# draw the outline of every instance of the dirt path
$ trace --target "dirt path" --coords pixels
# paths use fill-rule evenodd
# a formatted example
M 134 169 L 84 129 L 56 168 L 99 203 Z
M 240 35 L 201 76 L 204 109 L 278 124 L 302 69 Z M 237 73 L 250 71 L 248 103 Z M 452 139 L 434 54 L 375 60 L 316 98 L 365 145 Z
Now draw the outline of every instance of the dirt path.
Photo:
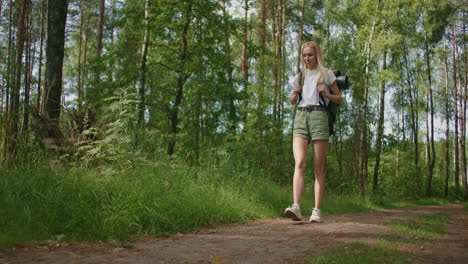
M 323 223 L 293 222 L 288 219 L 281 218 L 240 225 L 233 225 L 176 235 L 169 238 L 148 238 L 133 241 L 134 249 L 114 248 L 104 244 L 86 245 L 68 245 L 56 247 L 38 247 L 17 249 L 13 252 L 0 252 L 0 263 L 62 263 L 66 264 L 85 263 L 223 263 L 303 263 L 332 248 L 349 243 L 360 241 L 372 243 L 387 238 L 386 234 L 396 234 L 395 230 L 382 224 L 390 221 L 407 219 L 417 215 L 423 215 L 439 213 L 447 213 L 451 215 L 451 220 L 445 227 L 447 234 L 433 237 L 430 242 L 422 245 L 402 244 L 399 250 L 410 257 L 414 263 L 468 263 L 468 211 L 460 205 L 450 205 L 446 206 L 422 206 L 362 213 L 350 213 L 325 216 Z

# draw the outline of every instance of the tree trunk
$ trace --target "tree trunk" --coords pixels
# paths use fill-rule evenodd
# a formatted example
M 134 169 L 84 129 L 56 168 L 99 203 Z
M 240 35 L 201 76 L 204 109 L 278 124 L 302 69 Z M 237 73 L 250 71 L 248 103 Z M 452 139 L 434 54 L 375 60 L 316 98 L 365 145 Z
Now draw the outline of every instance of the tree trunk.
M 367 111 L 369 83 L 370 73 L 370 68 L 372 49 L 372 45 L 373 37 L 375 29 L 376 21 L 374 20 L 372 25 L 371 32 L 369 39 L 367 43 L 367 55 L 365 68 L 364 85 L 364 92 L 362 108 L 361 116 L 360 121 L 361 128 L 360 135 L 360 144 L 359 149 L 360 153 L 359 158 L 359 168 L 358 172 L 359 182 L 359 187 L 361 195 L 365 195 L 365 188 L 367 181 L 368 174 L 367 163 Z
M 301 70 L 301 62 L 302 60 L 301 55 L 302 51 L 303 33 L 304 21 L 305 7 L 307 3 L 307 0 L 303 0 L 302 2 L 301 15 L 299 30 L 298 48 L 297 65 L 296 69 L 296 73 L 299 73 Z
M 272 116 L 275 123 L 276 121 L 276 117 L 278 109 L 278 99 L 277 93 L 279 77 L 278 71 L 280 66 L 278 62 L 279 58 L 278 57 L 279 53 L 278 52 L 279 45 L 278 38 L 279 30 L 278 25 L 279 27 L 278 6 L 272 2 L 273 7 L 270 8 L 272 13 L 271 20 L 272 29 L 271 36 L 272 49 L 274 53 L 273 59 L 272 72 L 272 76 L 271 78 L 273 82 L 273 91 L 272 95 L 268 95 L 271 94 L 267 92 L 267 98 L 273 98 L 273 111 Z M 275 128 L 277 127 L 275 124 Z
M 33 18 L 32 14 L 31 5 L 27 9 L 28 16 L 27 17 L 28 22 L 27 41 L 26 65 L 25 78 L 25 89 L 24 93 L 23 116 L 23 126 L 22 128 L 24 141 L 26 145 L 28 142 L 29 118 L 30 96 L 31 85 L 32 79 L 32 70 L 34 66 L 35 48 L 31 48 L 32 44 L 32 36 Z
M 8 38 L 7 59 L 7 68 L 6 89 L 6 102 L 5 109 L 7 109 L 8 115 L 11 111 L 10 102 L 10 95 L 12 88 L 12 69 L 13 51 L 13 40 L 12 36 L 13 16 L 13 10 L 14 6 L 12 0 L 10 0 L 9 9 Z
M 0 112 L 1 114 L 4 110 L 4 100 L 5 90 L 6 86 L 4 82 L 5 81 L 5 77 L 1 79 L 0 90 Z M 1 22 L 3 17 L 2 14 L 3 6 L 3 2 L 4 1 L 0 0 L 0 24 Z M 0 139 L 3 138 L 3 132 L 1 128 L 0 129 Z M 3 56 L 3 53 L 0 57 L 1 60 Z M 1 126 L 1 121 L 0 124 Z
M 143 127 L 144 122 L 145 102 L 145 96 L 146 90 L 145 86 L 146 74 L 146 65 L 149 42 L 149 17 L 150 3 L 149 5 L 150 0 L 145 0 L 145 25 L 144 38 L 142 46 L 142 51 L 140 71 L 139 75 L 140 75 L 139 95 L 140 103 L 139 101 L 138 118 L 138 123 L 139 127 Z
M 384 131 L 383 130 L 384 118 L 385 118 L 384 114 L 385 106 L 385 92 L 386 94 L 385 87 L 385 81 L 382 81 L 381 84 L 380 97 L 379 114 L 377 134 L 376 145 L 376 162 L 374 167 L 373 184 L 373 192 L 376 193 L 378 192 L 378 175 L 380 163 L 380 157 L 382 145 L 382 140 Z M 382 70 L 386 70 L 386 60 L 387 52 L 385 49 L 383 56 L 383 66 Z
M 78 47 L 78 65 L 77 70 L 78 74 L 77 79 L 77 84 L 78 104 L 78 108 L 81 108 L 83 104 L 84 100 L 84 91 L 82 81 L 82 74 L 83 70 L 82 63 L 82 51 L 83 43 L 82 45 L 83 39 L 83 30 L 86 12 L 84 6 L 84 0 L 81 0 L 80 6 L 80 21 Z
M 88 74 L 88 68 L 87 64 L 88 60 L 88 43 L 90 38 L 91 32 L 90 26 L 91 20 L 91 11 L 89 5 L 85 3 L 84 16 L 85 20 L 84 25 L 84 37 L 83 54 L 81 64 L 81 79 L 80 83 L 81 87 L 80 88 L 83 94 L 83 101 L 90 101 L 86 104 L 92 104 L 93 111 L 96 111 L 96 102 L 100 100 L 100 92 L 94 92 L 95 97 L 91 99 L 94 101 L 87 100 L 89 92 L 85 94 L 85 82 L 90 80 L 87 80 Z
M 99 5 L 98 26 L 97 37 L 96 50 L 96 54 L 97 62 L 99 65 L 102 51 L 103 33 L 104 18 L 105 6 L 105 0 L 99 0 Z M 99 90 L 100 76 L 100 67 L 96 67 L 95 78 L 95 85 Z
M 49 118 L 54 119 L 58 122 L 60 116 L 62 88 L 62 72 L 64 52 L 65 31 L 68 1 L 58 0 L 48 0 L 47 40 L 46 55 L 47 59 L 46 72 L 46 83 L 47 91 L 46 96 L 47 100 L 45 109 Z
M 273 27 L 272 36 L 274 51 L 275 55 L 273 59 L 274 60 L 272 72 L 273 74 L 273 111 L 274 131 L 278 139 L 281 137 L 282 129 L 281 124 L 280 126 L 281 92 L 282 82 L 283 78 L 282 74 L 283 64 L 282 46 L 283 34 L 283 0 L 277 0 L 273 13 L 272 17 L 272 21 Z
M 203 106 L 203 87 L 199 86 L 196 86 L 196 95 L 195 93 L 196 99 L 194 105 L 193 113 L 194 117 L 193 119 L 194 133 L 195 138 L 194 143 L 194 147 L 195 161 L 197 165 L 200 158 L 200 150 L 201 142 L 203 139 L 203 118 L 202 114 Z M 198 21 L 196 35 L 197 41 L 197 45 L 203 45 L 203 30 L 202 23 L 199 19 Z M 206 74 L 203 60 L 199 60 L 198 69 L 200 70 L 199 74 L 201 78 L 205 78 Z M 202 57 L 203 55 L 203 51 L 199 49 L 197 56 Z
M 0 22 L 1 24 L 2 19 L 2 15 L 1 14 L 2 14 L 3 0 L 0 0 Z
M 462 73 L 460 55 L 458 51 L 458 45 L 455 46 L 456 63 L 458 72 L 459 88 L 459 106 L 460 108 L 458 112 L 459 114 L 459 122 L 460 134 L 459 141 L 460 149 L 461 175 L 462 185 L 464 189 L 464 199 L 467 200 L 468 198 L 467 168 L 466 165 L 466 150 L 465 146 L 466 132 L 466 110 L 467 92 L 467 88 L 466 79 Z M 458 38 L 458 34 L 453 36 L 456 41 Z M 463 24 L 463 34 L 465 31 L 465 24 Z M 462 40 L 463 45 L 465 45 L 465 41 Z
M 278 16 L 277 23 L 278 21 L 277 52 L 277 62 L 278 66 L 277 71 L 277 78 L 275 98 L 276 98 L 276 110 L 275 117 L 276 123 L 275 128 L 277 128 L 277 134 L 278 138 L 282 138 L 281 136 L 283 131 L 281 115 L 282 101 L 282 89 L 284 81 L 284 73 L 283 71 L 285 67 L 283 63 L 283 55 L 284 41 L 283 43 L 284 35 L 284 25 L 285 20 L 283 16 L 284 16 L 284 12 L 285 4 L 283 0 L 278 0 L 278 13 L 277 11 Z
M 231 50 L 231 46 L 229 41 L 230 35 L 230 30 L 226 30 L 224 33 L 224 43 L 226 54 L 226 60 L 227 65 L 226 69 L 227 83 L 229 105 L 228 108 L 228 128 L 231 134 L 235 134 L 236 129 L 237 125 L 236 118 L 236 111 L 234 102 L 234 98 L 235 88 L 233 82 L 233 73 L 234 69 L 232 65 Z M 223 1 L 222 7 L 224 23 L 227 24 L 228 22 L 228 15 L 226 11 L 226 1 Z
M 243 82 L 243 107 L 242 116 L 244 124 L 244 128 L 245 127 L 245 123 L 247 119 L 247 111 L 249 99 L 248 90 L 249 67 L 248 66 L 248 54 L 247 50 L 248 46 L 248 13 L 249 7 L 248 0 L 245 0 L 244 5 L 244 26 L 243 31 L 242 54 L 242 60 Z
M 458 111 L 458 86 L 456 70 L 456 55 L 455 57 L 456 41 L 455 39 L 456 33 L 455 23 L 452 27 L 452 67 L 453 69 L 452 74 L 454 89 L 453 95 L 454 113 L 454 138 L 453 142 L 454 152 L 454 175 L 455 193 L 455 197 L 459 197 L 460 192 L 459 167 L 459 150 L 458 139 L 459 131 L 458 127 L 459 123 L 458 116 L 459 116 Z
M 188 46 L 188 31 L 190 26 L 192 13 L 192 6 L 193 2 L 190 0 L 186 13 L 186 19 L 183 31 L 181 37 L 181 43 L 178 60 L 179 62 L 179 68 L 177 80 L 177 91 L 175 99 L 173 106 L 170 110 L 170 135 L 168 143 L 168 155 L 172 155 L 175 150 L 176 139 L 178 120 L 178 116 L 179 106 L 181 102 L 183 94 L 184 85 L 190 74 L 185 73 L 185 66 L 188 55 L 187 50 L 188 52 L 187 44 Z
M 40 37 L 40 41 L 39 62 L 38 78 L 37 95 L 37 99 L 36 103 L 38 112 L 43 115 L 43 105 L 41 105 L 41 97 L 42 99 L 44 93 L 42 92 L 45 90 L 45 86 L 42 85 L 42 76 L 43 54 L 43 49 L 44 35 L 45 29 L 44 27 L 46 19 L 47 1 L 48 0 L 42 0 L 41 11 L 41 22 Z
M 447 48 L 445 44 L 444 47 L 444 55 L 443 60 L 444 58 L 445 88 L 445 122 L 445 136 L 446 140 L 445 141 L 445 170 L 444 193 L 444 197 L 448 197 L 449 174 L 449 168 L 450 164 L 449 155 L 449 122 L 451 117 L 450 114 L 449 105 L 450 95 L 449 95 L 448 64 L 446 52 Z
M 99 58 L 101 55 L 102 50 L 103 34 L 104 17 L 105 9 L 105 0 L 99 0 L 99 7 L 98 26 L 97 36 L 96 51 L 96 56 Z M 145 14 L 146 12 L 146 4 L 145 6 Z
M 259 76 L 258 89 L 257 91 L 258 95 L 257 118 L 257 122 L 258 136 L 262 137 L 263 133 L 264 121 L 264 101 L 265 97 L 264 93 L 265 89 L 265 70 L 266 48 L 266 0 L 261 0 L 261 17 L 260 40 L 260 53 Z
M 28 10 L 29 0 L 24 0 L 18 7 L 18 22 L 16 52 L 16 58 L 13 66 L 14 70 L 14 77 L 12 86 L 10 114 L 8 120 L 8 133 L 5 150 L 7 151 L 4 156 L 7 163 L 11 163 L 16 159 L 17 147 L 19 140 L 18 126 L 20 113 L 19 114 L 20 107 L 19 103 L 21 83 L 22 62 L 24 43 L 27 38 L 26 19 Z
M 415 173 L 417 184 L 418 194 L 421 194 L 422 188 L 422 181 L 421 176 L 419 170 L 419 151 L 418 140 L 419 122 L 418 115 L 417 90 L 413 84 L 412 80 L 414 80 L 413 75 L 409 66 L 407 56 L 407 51 L 405 47 L 405 52 L 403 57 L 406 75 L 406 81 L 409 93 L 411 125 L 412 134 L 414 150 L 414 155 Z
M 109 37 L 110 41 L 109 45 L 112 46 L 114 45 L 114 34 L 116 22 L 115 18 L 116 8 L 116 1 L 118 0 L 112 0 L 111 13 L 111 22 L 108 30 L 109 32 Z M 108 82 L 113 82 L 114 77 L 113 66 L 111 61 L 109 59 L 109 62 L 107 66 L 106 66 Z
M 428 100 L 430 115 L 430 139 L 427 143 L 429 147 L 428 150 L 428 158 L 429 163 L 428 170 L 428 176 L 426 194 L 429 198 L 432 194 L 432 182 L 436 156 L 435 150 L 434 135 L 434 108 L 433 101 L 432 86 L 432 82 L 430 56 L 430 52 L 429 43 L 426 42 L 425 47 L 426 70 L 428 81 Z
M 286 93 L 286 89 L 284 89 L 286 80 L 285 74 L 286 66 L 285 68 L 286 62 L 287 53 L 286 48 L 286 37 L 285 28 L 287 24 L 286 23 L 286 17 L 287 1 L 283 1 L 282 8 L 283 13 L 282 18 L 283 22 L 282 23 L 282 59 L 281 76 L 280 97 L 280 127 L 283 128 L 284 118 L 284 99 L 286 98 L 285 93 Z M 280 138 L 283 140 L 283 137 Z

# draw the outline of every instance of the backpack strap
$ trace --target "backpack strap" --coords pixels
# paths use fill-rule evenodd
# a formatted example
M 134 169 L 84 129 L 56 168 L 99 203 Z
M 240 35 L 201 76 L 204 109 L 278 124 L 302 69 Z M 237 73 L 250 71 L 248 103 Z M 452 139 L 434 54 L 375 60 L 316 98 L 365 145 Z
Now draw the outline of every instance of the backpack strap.
M 322 93 L 319 93 L 319 105 L 324 107 L 327 111 L 328 110 L 327 107 L 327 105 L 324 97 Z M 317 83 L 317 86 L 321 84 L 325 84 L 323 83 Z
M 324 107 L 326 111 L 327 109 L 328 111 L 327 106 L 327 105 L 323 95 L 320 93 L 319 96 L 319 105 Z
M 322 93 L 319 93 L 319 104 L 324 107 L 325 107 L 326 110 L 328 110 L 326 102 L 324 97 Z M 329 90 L 330 94 L 333 94 L 330 88 Z
M 305 79 L 305 75 L 303 71 L 301 70 L 299 73 L 299 86 L 300 84 L 303 89 Z M 302 91 L 299 95 L 299 97 L 296 105 L 297 105 L 301 102 L 302 98 Z
M 291 142 L 293 141 L 294 127 L 294 122 L 296 114 L 298 104 L 299 104 L 302 99 L 302 93 L 300 93 L 299 96 L 297 103 L 294 105 L 293 116 L 292 128 L 291 135 Z M 303 72 L 302 69 L 299 73 L 299 85 L 303 86 L 305 77 Z

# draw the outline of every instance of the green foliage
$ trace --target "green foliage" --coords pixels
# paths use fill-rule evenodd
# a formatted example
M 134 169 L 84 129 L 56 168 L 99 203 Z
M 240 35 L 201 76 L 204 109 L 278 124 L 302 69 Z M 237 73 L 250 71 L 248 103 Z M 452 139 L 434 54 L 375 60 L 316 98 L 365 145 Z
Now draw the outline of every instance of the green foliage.
M 99 165 L 105 163 L 109 163 L 124 168 L 132 166 L 133 161 L 137 160 L 140 156 L 138 152 L 134 152 L 133 155 L 129 155 L 129 150 L 131 150 L 135 141 L 136 125 L 134 120 L 136 107 L 138 101 L 133 99 L 134 95 L 123 92 L 117 93 L 116 96 L 107 98 L 105 101 L 109 103 L 103 110 L 106 114 L 101 117 L 98 122 L 103 125 L 100 127 L 92 127 L 84 131 L 82 134 L 95 140 L 78 142 L 78 151 L 75 155 L 76 160 L 86 167 Z

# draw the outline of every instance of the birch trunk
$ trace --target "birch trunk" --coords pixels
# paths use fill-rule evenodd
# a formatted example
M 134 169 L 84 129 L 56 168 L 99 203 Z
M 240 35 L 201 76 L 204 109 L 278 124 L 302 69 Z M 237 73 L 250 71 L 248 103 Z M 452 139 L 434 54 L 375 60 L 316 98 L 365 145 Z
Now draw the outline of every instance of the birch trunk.
M 458 144 L 459 129 L 458 124 L 459 126 L 458 99 L 458 83 L 456 71 L 456 54 L 455 56 L 456 42 L 455 38 L 456 32 L 455 23 L 452 27 L 452 69 L 453 86 L 454 84 L 453 91 L 454 117 L 454 137 L 453 141 L 454 155 L 454 175 L 455 193 L 455 197 L 459 197 L 460 190 L 459 167 L 459 142 Z
M 100 63 L 100 59 L 102 51 L 103 33 L 104 18 L 105 6 L 105 0 L 99 0 L 99 5 L 98 26 L 97 36 L 96 51 L 96 55 L 98 63 Z M 95 74 L 95 85 L 99 90 L 100 76 L 100 71 L 101 73 L 100 67 L 97 67 Z
M 373 191 L 374 193 L 378 192 L 378 175 L 380 163 L 380 157 L 382 146 L 383 131 L 383 127 L 385 115 L 385 94 L 386 92 L 385 81 L 382 81 L 381 84 L 380 97 L 379 112 L 378 127 L 377 131 L 376 148 L 376 162 L 374 167 L 373 182 Z M 382 70 L 386 70 L 387 65 L 386 64 L 386 60 L 387 52 L 385 49 L 383 56 L 383 66 Z
M 445 87 L 445 122 L 445 139 L 446 137 L 445 144 L 445 168 L 444 193 L 444 197 L 448 197 L 449 174 L 450 161 L 449 158 L 449 131 L 449 121 L 451 117 L 450 115 L 449 104 L 450 97 L 449 92 L 449 79 L 447 55 L 446 56 L 447 47 L 448 46 L 444 45 L 444 65 Z
M 140 101 L 138 107 L 138 124 L 141 128 L 144 123 L 145 102 L 146 84 L 146 65 L 149 42 L 149 17 L 150 3 L 149 5 L 150 0 L 145 0 L 145 23 L 144 38 L 142 46 L 142 51 L 140 68 L 139 77 L 140 75 L 139 84 L 139 99 Z
M 28 22 L 27 31 L 27 41 L 26 60 L 25 83 L 24 99 L 23 110 L 23 125 L 22 127 L 24 142 L 26 145 L 28 142 L 29 118 L 30 94 L 32 78 L 32 70 L 34 66 L 34 53 L 36 47 L 32 48 L 32 27 L 33 23 L 31 5 L 29 5 L 27 12 L 28 13 L 27 18 Z
M 40 114 L 43 114 L 43 104 L 40 103 L 42 102 L 46 102 L 42 99 L 44 94 L 43 92 L 45 88 L 46 87 L 42 85 L 42 76 L 43 54 L 43 46 L 45 30 L 45 26 L 47 5 L 47 0 L 42 0 L 41 20 L 40 41 L 39 62 L 38 79 L 37 94 L 38 94 L 36 103 L 37 105 L 37 109 Z
M 247 119 L 247 113 L 246 111 L 248 108 L 249 101 L 248 88 L 249 69 L 248 64 L 248 54 L 247 50 L 248 46 L 248 19 L 249 1 L 245 0 L 244 5 L 244 22 L 243 31 L 242 54 L 242 60 L 243 82 L 243 106 L 242 117 L 245 127 L 245 123 Z
M 459 121 L 460 135 L 459 139 L 460 151 L 460 165 L 462 185 L 464 189 L 464 198 L 468 200 L 468 187 L 467 178 L 466 155 L 465 141 L 466 137 L 466 112 L 467 90 L 466 76 L 462 74 L 461 64 L 461 60 L 460 55 L 458 49 L 458 45 L 456 45 L 455 48 L 456 62 L 458 75 L 459 99 Z M 463 34 L 465 31 L 465 24 L 463 24 Z M 454 36 L 454 39 L 458 39 L 458 34 Z M 462 41 L 463 45 L 466 46 L 465 41 Z
M 227 81 L 229 106 L 228 120 L 229 120 L 228 128 L 231 134 L 235 134 L 236 128 L 237 127 L 236 120 L 236 111 L 234 101 L 234 96 L 235 90 L 233 80 L 233 73 L 234 69 L 232 65 L 231 51 L 231 47 L 229 39 L 230 37 L 230 30 L 226 30 L 224 33 L 224 43 L 226 54 L 227 65 L 226 70 Z M 223 1 L 222 7 L 224 23 L 227 24 L 228 22 L 228 15 L 226 9 L 226 1 Z
M 301 63 L 302 59 L 301 57 L 302 49 L 303 35 L 304 19 L 305 7 L 307 3 L 307 0 L 304 0 L 302 1 L 301 16 L 299 28 L 298 50 L 297 62 L 296 73 L 299 73 L 301 69 Z
M 418 142 L 419 132 L 418 134 L 419 129 L 418 106 L 418 102 L 417 104 L 418 99 L 416 87 L 414 83 L 414 78 L 407 60 L 408 52 L 405 47 L 405 52 L 403 57 L 406 75 L 406 81 L 409 94 L 410 108 L 411 126 L 413 142 L 414 150 L 414 155 L 415 173 L 417 184 L 418 191 L 417 189 L 418 194 L 420 194 L 422 190 L 422 181 L 420 173 L 419 164 L 419 149 Z
M 359 182 L 359 188 L 361 195 L 365 195 L 365 187 L 367 183 L 368 172 L 367 165 L 367 114 L 368 106 L 367 108 L 368 100 L 368 96 L 370 72 L 370 68 L 372 49 L 372 45 L 373 37 L 375 29 L 376 21 L 374 20 L 372 24 L 371 31 L 368 42 L 366 47 L 367 51 L 365 70 L 364 83 L 364 92 L 362 109 L 360 121 L 361 128 L 360 135 L 360 144 L 359 149 L 360 153 L 359 158 L 359 168 L 358 172 Z
M 81 108 L 84 100 L 84 91 L 82 81 L 82 75 L 83 69 L 82 62 L 83 32 L 84 23 L 85 17 L 84 0 L 81 0 L 80 6 L 81 6 L 80 10 L 81 10 L 79 33 L 78 50 L 78 67 L 77 72 L 78 70 L 77 83 L 78 105 L 79 108 Z
M 266 46 L 266 0 L 261 0 L 261 18 L 260 41 L 260 55 L 259 76 L 259 80 L 257 92 L 258 94 L 257 119 L 257 124 L 258 134 L 261 138 L 263 134 L 264 118 L 264 108 L 265 74 L 265 68 Z
M 432 196 L 432 182 L 436 156 L 435 150 L 434 135 L 434 106 L 433 102 L 432 83 L 432 77 L 431 68 L 430 55 L 431 51 L 428 43 L 426 41 L 425 48 L 426 70 L 428 81 L 428 99 L 430 115 L 430 139 L 427 143 L 429 147 L 428 150 L 428 162 L 429 160 L 428 173 L 427 185 L 426 194 L 428 197 Z

